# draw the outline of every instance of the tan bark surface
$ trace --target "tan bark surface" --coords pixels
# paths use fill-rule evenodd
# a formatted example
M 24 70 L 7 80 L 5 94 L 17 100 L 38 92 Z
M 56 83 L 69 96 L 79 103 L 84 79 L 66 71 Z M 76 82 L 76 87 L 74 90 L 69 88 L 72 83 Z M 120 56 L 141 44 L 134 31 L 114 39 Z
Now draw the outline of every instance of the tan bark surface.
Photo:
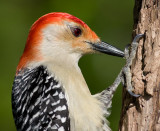
M 119 125 L 119 131 L 160 131 L 160 75 L 160 0 L 135 0 L 134 17 L 134 26 L 133 35 L 141 33 L 145 33 L 145 38 L 140 40 L 137 52 L 136 57 L 131 67 L 132 73 L 132 84 L 134 88 L 134 94 L 141 94 L 142 96 L 138 98 L 134 98 L 127 93 L 125 89 L 123 91 L 123 101 L 122 106 L 121 117 Z

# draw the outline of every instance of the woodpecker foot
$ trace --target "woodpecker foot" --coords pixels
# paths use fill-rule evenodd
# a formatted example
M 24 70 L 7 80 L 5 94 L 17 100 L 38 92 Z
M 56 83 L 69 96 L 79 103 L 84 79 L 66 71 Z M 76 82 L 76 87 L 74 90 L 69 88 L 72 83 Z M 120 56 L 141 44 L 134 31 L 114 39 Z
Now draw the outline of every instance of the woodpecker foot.
M 111 107 L 112 100 L 114 93 L 116 90 L 119 84 L 122 82 L 122 83 L 126 88 L 128 92 L 131 96 L 137 97 L 141 96 L 140 95 L 135 94 L 132 92 L 133 90 L 132 86 L 131 81 L 132 76 L 130 67 L 132 64 L 133 60 L 135 57 L 138 45 L 138 42 L 137 42 L 140 38 L 144 36 L 144 34 L 138 34 L 134 39 L 131 45 L 131 51 L 129 54 L 129 50 L 130 44 L 126 46 L 124 53 L 125 53 L 126 64 L 120 72 L 115 80 L 112 85 L 107 88 L 100 93 L 96 94 L 95 97 L 104 103 L 107 109 Z
M 138 40 L 143 37 L 144 37 L 144 34 L 138 34 L 134 39 L 131 45 L 131 50 L 129 54 L 129 45 L 127 45 L 124 52 L 125 52 L 125 54 L 126 64 L 122 70 L 122 84 L 127 86 L 126 87 L 126 88 L 129 94 L 135 97 L 139 97 L 140 95 L 135 94 L 131 91 L 133 91 L 132 83 L 131 85 L 131 80 L 132 76 L 130 67 L 132 64 L 133 60 L 135 57 L 138 45 Z

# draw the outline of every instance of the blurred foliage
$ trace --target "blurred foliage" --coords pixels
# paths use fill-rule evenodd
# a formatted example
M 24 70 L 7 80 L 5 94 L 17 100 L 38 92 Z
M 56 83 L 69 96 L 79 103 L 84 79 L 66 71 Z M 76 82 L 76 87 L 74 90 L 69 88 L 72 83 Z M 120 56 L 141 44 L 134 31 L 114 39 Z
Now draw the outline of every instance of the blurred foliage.
M 0 65 L 0 131 L 16 131 L 12 115 L 11 104 L 11 95 L 12 85 L 17 65 L 20 57 L 23 51 L 24 47 L 27 37 L 29 29 L 34 21 L 41 16 L 47 13 L 52 12 L 67 12 L 76 16 L 86 22 L 100 37 L 104 41 L 106 41 L 119 48 L 124 49 L 125 45 L 129 43 L 131 39 L 132 28 L 133 22 L 133 12 L 134 0 L 121 0 L 123 1 L 115 0 L 99 0 L 95 1 L 91 0 L 83 0 L 79 1 L 73 0 L 24 0 L 0 0 L 0 17 L 1 15 L 0 24 Z M 107 87 L 112 84 L 125 62 L 123 59 L 111 56 L 103 55 L 86 55 L 80 60 L 79 64 L 90 89 L 93 94 L 101 91 Z M 120 116 L 121 104 L 121 92 L 122 87 L 120 86 L 115 94 L 113 101 L 112 108 L 112 113 L 110 117 L 109 116 L 110 125 L 113 131 L 117 131 Z

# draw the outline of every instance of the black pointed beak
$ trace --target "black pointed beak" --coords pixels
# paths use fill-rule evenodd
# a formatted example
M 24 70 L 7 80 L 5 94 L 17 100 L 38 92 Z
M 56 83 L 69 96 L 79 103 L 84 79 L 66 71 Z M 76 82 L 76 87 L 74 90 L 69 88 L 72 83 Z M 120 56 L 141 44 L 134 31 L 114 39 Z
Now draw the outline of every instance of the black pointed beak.
M 95 43 L 97 44 L 91 43 L 90 43 L 94 51 L 95 50 L 99 52 L 101 52 L 109 55 L 121 57 L 124 57 L 124 52 L 117 48 L 107 43 L 103 42 L 99 43 Z

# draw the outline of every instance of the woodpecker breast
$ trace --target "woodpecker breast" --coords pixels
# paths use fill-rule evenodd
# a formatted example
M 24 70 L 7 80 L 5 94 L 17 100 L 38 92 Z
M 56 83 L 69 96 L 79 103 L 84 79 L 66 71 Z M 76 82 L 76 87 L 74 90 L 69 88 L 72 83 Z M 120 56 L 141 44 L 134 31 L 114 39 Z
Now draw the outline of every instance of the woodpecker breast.
M 108 131 L 110 130 L 107 124 L 107 119 L 104 117 L 110 115 L 105 108 L 110 108 L 103 103 L 108 100 L 103 95 L 99 94 L 92 96 L 88 90 L 85 84 L 77 74 L 77 80 L 69 84 L 64 87 L 55 77 L 45 66 L 39 66 L 31 69 L 27 68 L 23 69 L 18 72 L 15 78 L 13 86 L 12 95 L 12 106 L 14 119 L 16 124 L 17 130 L 22 131 L 28 131 L 39 130 L 46 131 L 50 130 L 57 131 Z M 73 77 L 72 72 L 71 75 L 66 78 L 67 81 Z M 79 84 L 77 81 L 83 82 Z M 69 92 L 69 88 L 73 90 Z M 80 77 L 82 75 L 79 73 Z
M 69 131 L 70 129 L 70 120 L 69 115 L 68 106 L 63 89 L 63 87 L 55 80 L 53 76 L 49 74 L 47 69 L 43 66 L 40 66 L 33 69 L 31 69 L 27 68 L 20 71 L 18 73 L 15 78 L 13 86 L 12 98 L 12 102 L 13 114 L 15 119 L 16 127 L 17 125 L 17 130 L 24 131 L 29 131 L 38 130 L 47 131 L 51 130 L 62 131 Z

